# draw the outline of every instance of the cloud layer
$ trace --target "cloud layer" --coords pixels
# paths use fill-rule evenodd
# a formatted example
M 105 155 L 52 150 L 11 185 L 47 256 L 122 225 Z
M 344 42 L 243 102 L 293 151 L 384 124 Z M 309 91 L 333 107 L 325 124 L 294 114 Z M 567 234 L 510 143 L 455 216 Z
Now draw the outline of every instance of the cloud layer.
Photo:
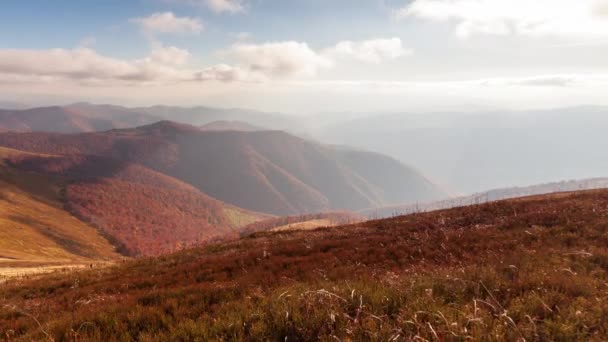
M 285 42 L 279 42 L 259 44 L 235 44 L 227 53 L 237 60 L 238 64 L 253 73 L 274 78 L 299 77 L 311 77 L 315 76 L 323 69 L 329 68 L 333 66 L 332 60 L 314 51 L 305 43 L 290 41 Z
M 34 50 L 0 50 L 0 81 L 42 82 L 71 81 L 84 85 L 141 84 L 163 84 L 199 80 L 201 72 L 206 72 L 206 79 L 225 79 L 222 75 L 215 76 L 211 75 L 216 72 L 223 74 L 223 70 L 194 71 L 180 66 L 186 64 L 190 56 L 190 52 L 174 47 L 157 47 L 146 57 L 134 60 L 124 60 L 103 56 L 91 49 L 86 48 L 68 49 Z
M 157 41 L 148 55 L 140 59 L 128 60 L 104 56 L 89 48 L 36 50 L 0 49 L 0 81 L 40 82 L 44 81 L 65 80 L 87 85 L 95 85 L 120 83 L 137 84 L 163 84 L 179 82 L 213 81 L 232 82 L 257 82 L 281 79 L 315 78 L 324 70 L 339 66 L 339 59 L 348 58 L 369 63 L 379 63 L 406 55 L 408 51 L 402 47 L 401 40 L 396 38 L 357 42 L 343 41 L 327 49 L 314 50 L 307 43 L 291 41 L 256 44 L 248 43 L 237 43 L 223 52 L 224 57 L 229 59 L 231 63 L 222 63 L 204 68 L 193 68 L 189 63 L 192 56 L 189 51 L 172 46 L 164 46 Z
M 397 18 L 415 17 L 435 21 L 450 21 L 456 23 L 456 34 L 461 37 L 468 37 L 475 34 L 505 35 L 514 34 L 532 36 L 569 36 L 573 37 L 588 36 L 608 36 L 608 16 L 606 16 L 607 0 L 453 0 L 414 0 L 413 2 L 395 12 Z

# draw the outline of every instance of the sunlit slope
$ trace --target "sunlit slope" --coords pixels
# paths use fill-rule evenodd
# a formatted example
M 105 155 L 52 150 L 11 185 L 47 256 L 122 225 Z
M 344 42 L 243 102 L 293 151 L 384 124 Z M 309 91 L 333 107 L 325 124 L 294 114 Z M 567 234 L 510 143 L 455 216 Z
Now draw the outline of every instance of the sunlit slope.
M 60 187 L 55 184 L 47 177 L 17 171 L 7 166 L 1 159 L 18 155 L 20 151 L 0 148 L 0 259 L 7 261 L 52 262 L 78 262 L 82 261 L 115 259 L 119 257 L 114 248 L 97 230 L 74 217 L 64 210 L 60 197 Z

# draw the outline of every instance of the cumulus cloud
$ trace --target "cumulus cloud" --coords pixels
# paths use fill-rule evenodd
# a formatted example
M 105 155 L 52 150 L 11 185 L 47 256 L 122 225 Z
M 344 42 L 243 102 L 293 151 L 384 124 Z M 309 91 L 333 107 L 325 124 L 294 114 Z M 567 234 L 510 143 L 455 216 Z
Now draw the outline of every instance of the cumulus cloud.
M 252 81 L 251 75 L 250 75 L 244 70 L 240 68 L 225 64 L 219 64 L 214 66 L 209 67 L 201 71 L 196 73 L 195 79 L 199 81 L 220 81 L 224 82 L 243 81 Z
M 231 71 L 221 66 L 210 67 L 202 70 L 194 70 L 180 67 L 187 62 L 190 55 L 188 51 L 172 47 L 157 47 L 147 57 L 134 60 L 125 60 L 103 56 L 88 48 L 39 50 L 0 50 L 0 74 L 2 80 L 18 80 L 22 82 L 27 82 L 66 80 L 84 84 L 113 84 L 117 83 L 126 84 L 165 84 L 179 82 L 214 80 L 231 81 L 237 79 L 236 71 Z
M 238 42 L 223 52 L 224 56 L 231 60 L 230 64 L 222 63 L 202 68 L 193 68 L 189 62 L 192 56 L 189 51 L 172 46 L 165 46 L 157 42 L 152 43 L 153 48 L 148 55 L 142 58 L 129 60 L 104 56 L 89 48 L 36 50 L 0 49 L 0 81 L 17 80 L 21 82 L 65 80 L 88 85 L 124 83 L 140 85 L 145 84 L 167 84 L 179 82 L 219 81 L 224 82 L 257 82 L 316 77 L 321 71 L 334 67 L 340 58 L 352 58 L 366 62 L 377 63 L 408 54 L 398 38 L 358 42 L 344 41 L 326 49 L 314 50 L 307 43 L 291 41 L 256 44 L 244 42 Z
M 163 12 L 161 13 L 155 13 L 147 17 L 134 18 L 129 21 L 140 26 L 143 31 L 147 33 L 178 33 L 183 34 L 185 33 L 198 34 L 203 31 L 204 28 L 202 23 L 199 18 L 183 17 L 177 17 L 171 12 Z
M 333 65 L 332 61 L 328 58 L 316 52 L 305 43 L 290 41 L 285 42 L 278 42 L 259 44 L 248 44 L 240 43 L 236 44 L 229 49 L 228 54 L 237 60 L 238 64 L 250 72 L 267 76 L 271 78 L 300 77 L 311 77 L 317 75 L 321 69 L 329 68 Z
M 351 57 L 362 62 L 378 64 L 386 60 L 391 60 L 411 54 L 411 50 L 404 48 L 400 38 L 391 38 L 389 39 L 376 39 L 357 42 L 349 41 L 345 41 L 339 42 L 336 46 L 325 51 L 326 54 L 335 58 L 344 57 Z
M 394 12 L 397 18 L 415 17 L 435 21 L 450 21 L 456 23 L 456 34 L 461 37 L 468 37 L 475 34 L 508 35 L 513 34 L 536 36 L 608 36 L 608 19 L 602 16 L 606 9 L 606 0 L 498 0 L 415 0 L 408 5 Z
M 317 75 L 323 70 L 336 66 L 339 60 L 345 58 L 351 58 L 362 62 L 379 64 L 384 61 L 398 58 L 409 54 L 412 52 L 404 48 L 399 38 L 392 38 L 388 39 L 379 39 L 355 42 L 356 41 L 341 41 L 334 46 L 316 51 L 307 44 L 302 42 L 290 41 L 257 44 L 241 42 L 234 45 L 226 51 L 226 54 L 236 60 L 236 64 L 243 70 L 248 71 L 251 76 L 255 75 L 259 78 L 273 78 L 312 77 Z
M 190 52 L 186 50 L 171 46 L 169 47 L 160 46 L 153 49 L 149 57 L 151 61 L 157 62 L 163 64 L 172 65 L 183 65 L 187 63 L 191 56 Z
M 225 12 L 232 13 L 243 12 L 244 8 L 241 2 L 237 0 L 206 0 L 205 2 L 209 8 L 215 12 L 220 13 Z
M 245 10 L 244 0 L 165 0 L 166 2 L 191 6 L 198 7 L 205 7 L 211 10 L 216 13 L 232 13 L 244 12 Z

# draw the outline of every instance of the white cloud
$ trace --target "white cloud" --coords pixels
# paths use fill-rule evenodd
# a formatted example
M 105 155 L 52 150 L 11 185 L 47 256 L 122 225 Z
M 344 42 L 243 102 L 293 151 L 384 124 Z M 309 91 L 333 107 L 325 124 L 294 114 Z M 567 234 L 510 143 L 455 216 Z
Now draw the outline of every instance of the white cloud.
M 172 65 L 183 65 L 187 63 L 191 56 L 190 52 L 186 50 L 171 46 L 169 47 L 160 46 L 152 50 L 149 58 L 153 61 L 163 64 Z
M 66 49 L 34 50 L 0 49 L 0 83 L 9 84 L 13 82 L 37 84 L 65 82 L 87 86 L 125 86 L 162 85 L 211 81 L 228 82 L 255 82 L 262 81 L 275 77 L 274 73 L 281 73 L 267 64 L 268 69 L 258 70 L 243 61 L 249 68 L 224 64 L 219 64 L 200 69 L 188 68 L 187 63 L 191 56 L 189 51 L 170 46 L 157 46 L 144 58 L 132 60 L 126 60 L 104 56 L 91 49 L 86 48 Z
M 275 78 L 310 77 L 317 76 L 322 70 L 334 67 L 341 58 L 352 58 L 364 62 L 377 64 L 387 60 L 395 59 L 412 53 L 403 47 L 400 38 L 392 38 L 390 39 L 379 39 L 356 42 L 352 41 L 343 41 L 329 48 L 317 51 L 313 50 L 307 43 L 292 41 L 276 42 L 257 44 L 241 42 L 234 45 L 225 53 L 236 60 L 236 64 L 243 70 L 248 70 L 251 76 L 269 79 Z
M 506 35 L 515 34 L 533 36 L 568 36 L 572 37 L 589 36 L 608 36 L 608 17 L 606 17 L 607 0 L 458 0 L 414 0 L 413 2 L 395 12 L 396 18 L 415 17 L 436 21 L 450 21 L 456 23 L 456 34 L 461 37 L 468 37 L 474 34 Z
M 226 64 L 220 64 L 207 68 L 201 71 L 196 74 L 195 79 L 201 81 L 220 81 L 224 82 L 243 81 L 248 81 L 252 80 L 250 75 L 245 71 L 238 67 L 234 67 Z
M 243 12 L 244 8 L 241 2 L 237 0 L 205 0 L 208 7 L 215 12 L 220 13 L 225 12 L 232 13 Z
M 155 13 L 147 17 L 143 17 L 131 19 L 130 21 L 140 26 L 143 31 L 150 34 L 157 33 L 188 33 L 197 34 L 203 31 L 204 28 L 202 23 L 199 18 L 183 17 L 177 17 L 171 12 L 164 12 L 162 13 Z
M 209 80 L 232 81 L 239 79 L 236 71 L 221 65 L 199 70 L 194 70 L 182 67 L 191 55 L 188 51 L 172 47 L 157 47 L 145 58 L 133 60 L 125 60 L 103 56 L 93 50 L 85 48 L 79 48 L 71 50 L 62 49 L 40 50 L 0 50 L 0 81 L 39 82 L 52 82 L 62 80 L 87 85 L 101 85 L 124 84 L 140 85 L 153 84 L 168 84 L 180 82 L 205 81 Z
M 211 10 L 216 13 L 235 13 L 244 12 L 245 10 L 244 0 L 163 0 L 166 2 L 191 6 L 198 7 L 205 7 Z
M 23 82 L 51 82 L 57 80 L 62 80 L 85 85 L 100 85 L 125 84 L 138 85 L 209 81 L 234 82 L 261 82 L 273 80 L 284 80 L 315 77 L 323 70 L 335 67 L 339 57 L 355 58 L 366 62 L 379 63 L 383 60 L 397 58 L 407 53 L 398 38 L 356 42 L 346 41 L 324 50 L 316 51 L 303 42 L 289 41 L 258 44 L 240 42 L 223 51 L 223 55 L 231 60 L 231 64 L 222 63 L 202 68 L 194 69 L 189 63 L 192 56 L 189 51 L 172 46 L 165 46 L 157 42 L 153 42 L 153 48 L 147 56 L 138 59 L 128 60 L 104 56 L 89 48 L 37 50 L 0 49 L 0 82 L 18 81 Z
M 391 60 L 411 54 L 411 50 L 405 49 L 402 45 L 401 39 L 397 38 L 392 38 L 388 39 L 376 39 L 357 42 L 349 41 L 343 41 L 338 43 L 335 47 L 328 49 L 325 53 L 335 58 L 344 57 L 351 57 L 363 62 L 378 64 L 386 60 Z
M 237 43 L 228 51 L 228 55 L 234 57 L 243 68 L 253 73 L 260 74 L 272 78 L 299 77 L 311 77 L 317 75 L 320 70 L 332 67 L 333 63 L 330 59 L 314 51 L 305 43 L 290 41 L 280 42 L 258 44 L 251 44 Z

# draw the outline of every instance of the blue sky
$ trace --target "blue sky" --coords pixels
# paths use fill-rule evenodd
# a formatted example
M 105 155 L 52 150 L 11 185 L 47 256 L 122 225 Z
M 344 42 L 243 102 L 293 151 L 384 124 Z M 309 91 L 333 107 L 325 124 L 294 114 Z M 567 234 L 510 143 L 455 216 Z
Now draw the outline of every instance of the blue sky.
M 299 112 L 334 110 L 434 110 L 439 104 L 452 108 L 504 107 L 523 108 L 586 104 L 608 104 L 604 95 L 608 82 L 608 0 L 356 0 L 53 0 L 4 0 L 0 6 L 0 89 L 4 95 L 0 100 L 30 102 L 65 102 L 82 100 L 131 104 L 165 103 L 190 105 L 201 104 Z

